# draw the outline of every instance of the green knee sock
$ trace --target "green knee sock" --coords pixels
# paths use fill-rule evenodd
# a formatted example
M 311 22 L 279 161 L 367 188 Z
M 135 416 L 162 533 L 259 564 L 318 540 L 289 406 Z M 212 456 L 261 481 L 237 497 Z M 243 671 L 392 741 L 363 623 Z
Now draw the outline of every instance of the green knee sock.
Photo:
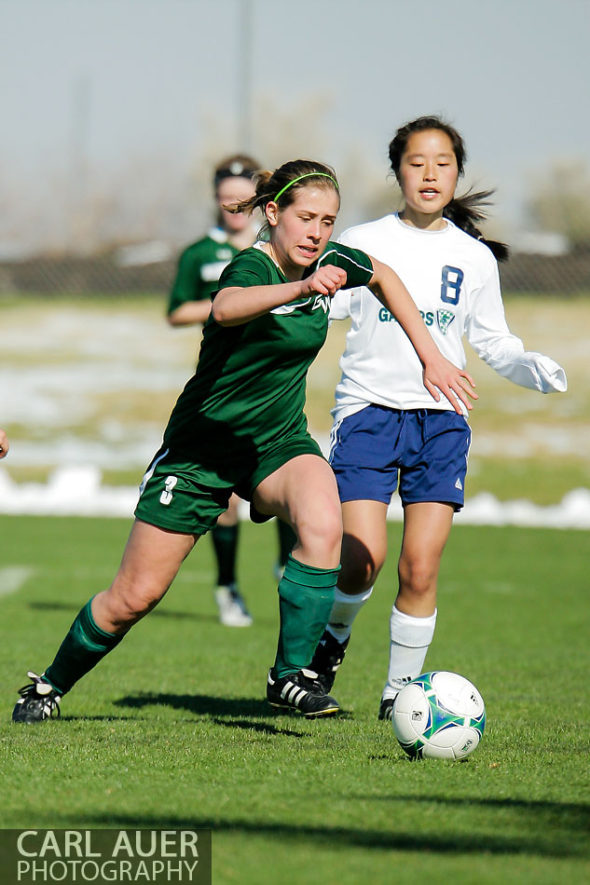
M 279 584 L 280 630 L 277 653 L 274 668 L 279 678 L 309 666 L 318 642 L 324 630 L 331 611 L 339 568 L 333 569 L 322 569 L 303 564 L 289 556 L 282 579 Z
M 217 578 L 217 584 L 221 586 L 226 586 L 236 582 L 235 568 L 239 530 L 239 524 L 231 526 L 221 526 L 217 525 L 211 530 L 211 535 L 216 557 L 218 573 Z
M 43 678 L 52 685 L 54 689 L 63 695 L 83 676 L 88 672 L 110 651 L 120 642 L 124 634 L 111 634 L 104 631 L 96 625 L 91 612 L 91 599 L 87 604 L 81 609 L 61 645 L 54 660 L 44 673 Z

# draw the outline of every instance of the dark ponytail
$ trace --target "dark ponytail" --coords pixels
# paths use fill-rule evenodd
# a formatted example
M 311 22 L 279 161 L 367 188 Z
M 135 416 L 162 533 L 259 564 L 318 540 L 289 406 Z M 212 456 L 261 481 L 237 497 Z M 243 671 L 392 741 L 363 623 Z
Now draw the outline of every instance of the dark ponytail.
M 490 205 L 490 197 L 494 194 L 493 189 L 474 193 L 469 191 L 461 197 L 453 198 L 443 211 L 443 217 L 447 218 L 466 233 L 485 244 L 492 252 L 498 261 L 508 260 L 509 255 L 509 249 L 507 245 L 498 241 L 486 239 L 476 225 L 485 220 L 487 216 L 480 207 Z
M 489 205 L 493 190 L 473 193 L 469 192 L 461 197 L 453 198 L 443 211 L 443 215 L 466 233 L 488 246 L 498 261 L 506 260 L 509 256 L 509 250 L 506 244 L 496 241 L 486 239 L 476 225 L 486 219 L 486 213 L 481 211 L 481 206 Z M 459 176 L 463 174 L 466 155 L 464 141 L 456 129 L 437 116 L 423 116 L 406 124 L 398 129 L 389 146 L 389 157 L 392 170 L 400 184 L 400 175 L 401 159 L 406 149 L 409 138 L 413 133 L 432 129 L 442 131 L 449 137 L 456 160 Z

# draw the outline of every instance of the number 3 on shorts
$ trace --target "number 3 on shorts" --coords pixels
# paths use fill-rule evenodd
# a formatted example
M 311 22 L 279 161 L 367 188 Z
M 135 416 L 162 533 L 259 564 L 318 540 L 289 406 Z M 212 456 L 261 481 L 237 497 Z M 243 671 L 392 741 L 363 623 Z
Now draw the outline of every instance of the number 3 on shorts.
M 160 503 L 167 506 L 170 504 L 173 498 L 172 491 L 177 483 L 177 477 L 173 476 L 168 476 L 165 481 L 165 490 L 161 494 L 160 499 Z

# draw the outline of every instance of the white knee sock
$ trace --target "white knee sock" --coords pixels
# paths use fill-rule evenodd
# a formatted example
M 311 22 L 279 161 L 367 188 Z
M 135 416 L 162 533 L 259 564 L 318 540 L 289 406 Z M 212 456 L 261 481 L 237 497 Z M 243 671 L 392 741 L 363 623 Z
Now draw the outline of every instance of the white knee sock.
M 340 589 L 336 588 L 335 593 L 334 600 L 327 628 L 330 633 L 341 643 L 347 640 L 351 633 L 352 623 L 363 606 L 368 600 L 372 593 L 373 589 L 372 587 L 367 590 L 355 595 L 344 594 Z
M 428 649 L 433 637 L 435 627 L 437 611 L 427 617 L 414 617 L 400 611 L 393 605 L 390 621 L 390 655 L 388 675 L 388 679 L 383 691 L 383 698 L 394 699 L 405 684 L 421 674 Z

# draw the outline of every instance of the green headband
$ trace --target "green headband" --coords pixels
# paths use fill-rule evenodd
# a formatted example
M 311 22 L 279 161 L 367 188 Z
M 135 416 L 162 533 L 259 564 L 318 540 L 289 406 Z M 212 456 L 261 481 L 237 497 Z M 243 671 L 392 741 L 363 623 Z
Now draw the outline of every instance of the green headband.
M 274 202 L 276 203 L 286 190 L 296 183 L 308 177 L 326 177 L 331 181 L 337 190 L 340 190 L 337 181 L 329 174 L 318 171 L 307 173 L 295 178 L 289 182 L 278 192 L 274 198 Z

